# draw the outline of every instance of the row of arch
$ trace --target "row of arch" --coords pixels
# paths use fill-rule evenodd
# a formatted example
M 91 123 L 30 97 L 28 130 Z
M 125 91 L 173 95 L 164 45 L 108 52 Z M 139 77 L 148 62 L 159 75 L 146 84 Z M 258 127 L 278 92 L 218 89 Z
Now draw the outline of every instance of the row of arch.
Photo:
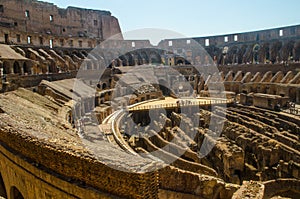
M 103 64 L 107 67 L 131 66 L 147 64 L 151 64 L 158 65 L 162 64 L 173 65 L 187 65 L 194 64 L 198 65 L 205 64 L 212 64 L 212 61 L 220 65 L 255 63 L 278 63 L 284 61 L 300 61 L 300 41 L 296 42 L 293 40 L 285 41 L 285 42 L 278 40 L 271 42 L 248 44 L 243 44 L 231 46 L 227 46 L 220 48 L 212 45 L 204 48 L 206 49 L 192 49 L 192 55 L 187 55 L 187 53 L 180 53 L 183 55 L 178 55 L 175 53 L 169 53 L 166 51 L 160 49 L 152 48 L 139 49 L 122 53 L 122 49 L 117 50 L 107 49 L 100 49 L 92 51 L 88 51 L 80 49 L 76 50 L 72 49 L 56 49 L 57 54 L 62 57 L 67 56 L 72 59 L 73 66 L 76 62 L 78 68 L 83 60 L 87 60 L 85 70 L 96 69 Z M 11 60 L 4 60 L 1 66 L 3 74 L 16 74 L 25 75 L 34 73 L 32 64 L 32 60 L 27 61 Z M 55 61 L 48 67 L 46 67 L 47 72 L 52 73 L 57 73 L 59 69 L 55 69 Z M 43 65 L 43 63 L 39 63 L 38 65 Z M 188 50 L 183 51 L 188 53 Z M 69 66 L 72 64 L 65 64 Z M 71 68 L 66 70 L 72 70 Z
M 209 56 L 219 65 L 235 64 L 258 63 L 276 63 L 284 61 L 300 61 L 300 41 L 297 42 L 293 40 L 283 42 L 283 41 L 275 40 L 277 41 L 263 43 L 245 44 L 230 46 L 226 46 L 222 48 L 219 48 L 213 45 L 207 47 L 203 50 L 192 50 L 193 56 L 188 59 L 187 55 L 179 56 L 175 54 L 171 55 L 174 60 L 174 65 L 204 64 L 210 62 L 204 57 Z M 148 49 L 140 49 L 128 52 L 123 54 L 115 50 L 107 50 L 92 52 L 91 54 L 98 59 L 104 60 L 107 66 L 130 66 L 148 64 L 160 64 L 169 61 L 165 60 L 170 55 L 165 51 L 160 49 L 150 48 Z M 68 52 L 66 51 L 62 52 L 71 56 L 75 55 L 83 59 L 89 56 L 87 51 L 79 51 Z M 201 61 L 197 60 L 200 55 Z
M 32 69 L 31 62 L 29 61 L 14 61 L 8 60 L 10 61 L 4 61 L 1 63 L 0 64 L 1 73 L 5 74 L 3 75 L 10 74 L 20 74 L 18 75 L 32 74 Z
M 77 57 L 81 59 L 91 59 L 95 61 L 104 61 L 104 62 L 107 67 L 118 66 L 131 66 L 147 64 L 153 64 L 158 65 L 162 63 L 163 63 L 162 55 L 162 51 L 157 49 L 144 49 L 131 51 L 123 53 L 121 51 L 108 49 L 108 50 L 103 49 L 99 50 L 96 49 L 96 50 L 88 52 L 89 51 L 81 50 L 57 50 L 57 53 L 61 56 L 67 55 L 73 58 Z M 86 62 L 87 66 L 86 68 L 88 69 L 92 69 L 91 63 Z
M 300 41 L 296 42 L 292 40 L 284 42 L 278 40 L 273 42 L 258 43 L 247 45 L 247 44 L 231 46 L 228 47 L 226 46 L 221 49 L 213 46 L 206 48 L 207 52 L 209 53 L 211 57 L 215 57 L 218 62 L 218 64 L 223 65 L 231 64 L 262 63 L 275 63 L 291 61 L 300 61 Z

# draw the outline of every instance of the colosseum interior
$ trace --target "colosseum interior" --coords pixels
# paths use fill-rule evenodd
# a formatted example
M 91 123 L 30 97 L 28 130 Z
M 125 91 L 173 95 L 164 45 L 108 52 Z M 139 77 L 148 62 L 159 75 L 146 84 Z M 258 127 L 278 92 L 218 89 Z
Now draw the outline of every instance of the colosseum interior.
M 235 199 L 250 198 L 257 199 L 300 198 L 300 25 L 243 33 L 205 37 L 178 39 L 164 39 L 155 47 L 147 40 L 124 40 L 121 31 L 118 20 L 107 11 L 93 10 L 71 7 L 62 9 L 53 4 L 34 0 L 0 0 L 0 7 L 0 151 L 0 198 L 8 199 L 93 198 L 138 198 Z M 106 40 L 117 33 L 113 40 Z

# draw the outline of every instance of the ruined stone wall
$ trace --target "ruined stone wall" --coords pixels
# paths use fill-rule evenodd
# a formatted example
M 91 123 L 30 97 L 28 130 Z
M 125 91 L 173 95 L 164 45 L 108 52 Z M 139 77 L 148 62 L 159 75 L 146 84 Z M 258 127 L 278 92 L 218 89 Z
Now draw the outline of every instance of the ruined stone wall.
M 202 47 L 214 45 L 217 46 L 225 46 L 235 44 L 245 43 L 250 42 L 250 43 L 258 41 L 266 41 L 279 39 L 294 38 L 299 38 L 300 34 L 300 25 L 295 26 L 278 27 L 278 28 L 264 30 L 248 32 L 241 33 L 237 33 L 221 35 L 214 36 L 200 37 L 181 39 L 168 39 L 161 41 L 160 45 L 166 47 L 170 46 L 167 42 L 172 41 L 173 46 L 191 44 L 192 42 L 187 40 L 193 40 L 197 41 Z M 210 42 L 207 42 L 207 38 L 208 40 Z
M 77 184 L 66 181 L 39 168 L 38 164 L 31 164 L 5 148 L 0 144 L 0 181 L 3 180 L 3 187 L 0 186 L 0 196 L 9 199 L 13 199 L 17 197 L 13 190 L 17 190 L 25 198 L 93 198 L 119 198 L 115 196 L 91 189 L 87 189 L 82 187 Z
M 33 0 L 20 1 L 18 0 L 3 0 L 0 4 L 0 24 L 1 28 L 0 35 L 0 42 L 20 44 L 25 44 L 41 46 L 58 46 L 67 47 L 90 48 L 95 47 L 95 45 L 113 35 L 121 33 L 120 27 L 117 18 L 113 17 L 110 12 L 97 10 L 85 9 L 70 7 L 66 9 L 59 8 L 54 4 Z M 121 34 L 119 39 L 122 39 Z
M 102 198 L 101 193 L 97 195 L 99 191 L 111 194 L 112 198 L 115 195 L 125 198 L 157 198 L 158 185 L 157 172 L 140 173 L 135 170 L 131 170 L 136 164 L 140 164 L 140 168 L 150 163 L 145 160 L 138 157 L 129 156 L 124 159 L 127 163 L 122 161 L 122 155 L 118 156 L 117 153 L 121 153 L 127 157 L 128 154 L 105 142 L 98 145 L 102 147 L 99 159 L 95 157 L 84 149 L 80 139 L 66 131 L 67 125 L 60 128 L 52 123 L 52 128 L 58 128 L 53 132 L 57 133 L 57 136 L 52 134 L 50 139 L 70 142 L 67 147 L 66 145 L 61 148 L 59 144 L 39 138 L 34 135 L 49 134 L 52 130 L 37 130 L 33 124 L 25 124 L 28 117 L 27 110 L 32 111 L 30 116 L 35 117 L 39 117 L 36 109 L 40 110 L 40 114 L 46 114 L 56 113 L 55 109 L 60 109 L 55 103 L 44 97 L 23 89 L 0 96 L 1 104 L 6 107 L 1 110 L 0 135 L 1 145 L 15 154 L 12 155 L 23 159 L 21 169 L 16 169 L 14 177 L 6 176 L 15 171 L 13 169 L 18 167 L 19 160 L 11 164 L 4 158 L 1 155 L 3 151 L 1 147 L 0 160 L 0 171 L 4 179 L 4 183 L 9 191 L 11 186 L 15 186 L 24 196 L 24 198 L 48 198 L 48 195 L 53 198 L 73 198 L 66 196 L 70 195 L 79 198 Z M 19 100 L 20 104 L 12 102 L 14 107 L 24 103 L 30 106 L 30 104 L 35 108 L 23 106 L 22 111 L 13 111 L 17 114 L 21 114 L 23 118 L 15 121 L 8 107 L 11 103 L 9 99 Z M 80 185 L 86 188 L 93 188 L 97 190 L 88 192 L 89 189 L 85 192 L 80 189 Z M 28 168 L 27 164 L 33 165 L 37 169 Z M 59 115 L 56 114 L 56 118 L 52 117 L 48 120 L 54 121 Z M 40 181 L 49 184 L 40 186 Z M 67 181 L 78 186 L 68 185 Z M 62 189 L 65 195 L 59 195 Z M 38 179 L 32 179 L 32 176 L 37 176 Z M 111 154 L 107 154 L 104 150 L 108 150 Z M 26 173 L 26 169 L 30 171 L 30 175 Z M 0 180 L 0 194 L 1 192 L 1 178 Z M 29 103 L 32 99 L 35 103 Z M 55 177 L 62 179 L 57 181 Z M 47 196 L 44 192 L 50 192 Z M 37 121 L 33 119 L 28 122 Z M 62 139 L 62 134 L 66 136 Z M 33 122 L 38 126 L 37 122 Z M 125 166 L 128 162 L 129 166 Z M 12 165 L 7 167 L 4 165 Z M 47 188 L 47 186 L 55 188 Z M 10 126 L 7 125 L 11 122 Z
M 53 74 L 35 75 L 30 75 L 26 76 L 12 75 L 8 77 L 7 76 L 7 81 L 11 82 L 9 84 L 5 84 L 2 88 L 2 91 L 10 91 L 15 90 L 20 87 L 25 88 L 38 86 L 42 80 L 56 81 L 59 80 L 74 78 L 76 77 L 76 72 L 72 72 L 68 73 Z
M 226 74 L 230 71 L 237 73 L 238 71 L 242 71 L 245 75 L 247 72 L 251 72 L 254 75 L 256 72 L 265 73 L 269 71 L 271 71 L 275 74 L 276 72 L 281 71 L 284 73 L 291 71 L 295 73 L 299 70 L 300 66 L 300 64 L 298 63 L 291 63 L 287 65 L 281 64 L 256 64 L 242 65 L 218 66 L 218 69 L 224 73 L 225 74 Z
M 173 39 L 169 39 L 163 40 L 159 43 L 159 47 L 174 52 L 173 61 L 170 65 L 177 65 L 184 64 L 184 62 L 190 63 L 196 65 L 201 64 L 208 65 L 215 64 L 219 65 L 238 64 L 265 63 L 275 63 L 299 61 L 300 57 L 300 25 L 292 26 L 276 28 L 268 30 L 264 30 L 244 33 L 237 33 L 228 35 L 212 36 L 195 38 Z M 179 60 L 178 57 L 182 57 Z

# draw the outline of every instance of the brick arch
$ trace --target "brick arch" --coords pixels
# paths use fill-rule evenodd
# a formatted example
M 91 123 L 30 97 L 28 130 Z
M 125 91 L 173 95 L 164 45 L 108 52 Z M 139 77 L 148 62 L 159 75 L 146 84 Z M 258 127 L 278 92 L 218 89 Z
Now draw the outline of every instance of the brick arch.
M 7 198 L 7 194 L 5 184 L 1 174 L 0 172 L 0 197 Z
M 10 195 L 11 195 L 11 199 L 24 199 L 24 198 L 21 192 L 14 186 L 11 188 Z

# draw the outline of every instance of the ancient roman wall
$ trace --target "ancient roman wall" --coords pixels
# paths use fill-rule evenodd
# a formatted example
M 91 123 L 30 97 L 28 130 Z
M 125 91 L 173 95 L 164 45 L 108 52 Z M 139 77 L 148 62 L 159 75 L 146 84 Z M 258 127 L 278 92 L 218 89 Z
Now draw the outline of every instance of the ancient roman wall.
M 65 47 L 92 48 L 99 43 L 113 35 L 121 33 L 120 27 L 117 18 L 113 17 L 110 12 L 104 11 L 69 7 L 65 9 L 60 8 L 53 4 L 34 0 L 19 1 L 17 0 L 3 0 L 0 4 L 0 24 L 1 28 L 0 35 L 0 42 L 16 44 L 57 47 L 55 46 Z M 122 39 L 121 35 L 117 38 Z
M 214 63 L 218 65 L 232 65 L 258 63 L 275 63 L 299 61 L 300 55 L 300 25 L 291 26 L 275 28 L 273 29 L 225 35 L 192 38 L 174 39 L 166 39 L 161 41 L 158 46 L 161 48 L 171 50 L 175 55 L 175 64 L 177 65 L 185 62 L 180 59 L 184 58 L 187 62 L 195 65 L 202 64 L 208 65 Z M 205 51 L 201 55 L 200 44 Z

